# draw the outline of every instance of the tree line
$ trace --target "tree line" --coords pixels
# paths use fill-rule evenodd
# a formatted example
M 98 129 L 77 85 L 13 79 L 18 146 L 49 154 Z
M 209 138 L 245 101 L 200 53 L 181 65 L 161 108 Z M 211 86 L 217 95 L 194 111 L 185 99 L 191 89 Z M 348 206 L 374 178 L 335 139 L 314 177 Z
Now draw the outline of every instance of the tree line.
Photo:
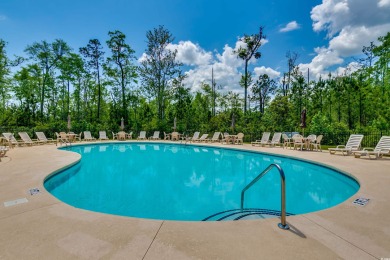
M 195 131 L 208 132 L 220 131 L 248 133 L 255 139 L 262 131 L 300 131 L 300 116 L 303 109 L 307 109 L 307 127 L 304 132 L 321 133 L 354 131 L 359 132 L 385 131 L 389 129 L 390 115 L 390 86 L 389 82 L 390 32 L 379 38 L 379 45 L 363 46 L 361 58 L 355 60 L 358 67 L 352 71 L 346 70 L 339 75 L 331 74 L 312 81 L 296 64 L 299 54 L 290 52 L 286 53 L 287 69 L 279 82 L 266 74 L 254 78 L 248 67 L 249 60 L 261 58 L 260 47 L 265 36 L 261 26 L 256 34 L 242 36 L 241 40 L 244 44 L 233 53 L 244 62 L 242 77 L 239 83 L 244 89 L 244 95 L 233 92 L 222 92 L 215 81 L 203 82 L 199 91 L 193 92 L 184 84 L 186 76 L 182 64 L 176 60 L 177 50 L 168 47 L 175 39 L 167 28 L 160 26 L 146 32 L 147 47 L 144 54 L 138 62 L 125 34 L 117 30 L 108 32 L 108 39 L 102 44 L 99 39 L 92 39 L 83 47 L 74 50 L 63 40 L 35 42 L 25 48 L 24 57 L 8 58 L 6 50 L 7 42 L 0 38 L 0 132 L 13 131 L 44 131 L 50 133 L 66 130 L 68 114 L 72 120 L 72 131 L 77 132 L 88 130 L 96 133 L 100 130 L 118 131 L 123 117 L 126 131 L 155 130 L 171 132 L 176 117 L 179 132 L 190 133 Z

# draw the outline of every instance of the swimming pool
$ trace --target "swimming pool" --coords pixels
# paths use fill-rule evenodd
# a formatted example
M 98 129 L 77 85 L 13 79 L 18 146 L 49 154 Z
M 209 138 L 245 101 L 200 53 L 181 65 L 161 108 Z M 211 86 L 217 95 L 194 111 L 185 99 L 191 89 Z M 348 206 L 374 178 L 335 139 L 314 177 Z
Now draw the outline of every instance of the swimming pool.
M 199 221 L 219 212 L 229 211 L 240 208 L 241 190 L 271 163 L 277 163 L 283 168 L 286 178 L 286 209 L 289 214 L 300 214 L 325 209 L 339 204 L 357 192 L 360 186 L 354 179 L 330 168 L 295 159 L 247 151 L 188 145 L 160 143 L 116 143 L 114 144 L 95 144 L 68 147 L 63 149 L 81 154 L 81 161 L 69 168 L 46 178 L 44 185 L 49 192 L 62 201 L 76 207 L 93 211 L 118 215 L 154 219 Z M 280 211 L 280 175 L 274 168 L 245 193 L 245 207 L 270 211 Z

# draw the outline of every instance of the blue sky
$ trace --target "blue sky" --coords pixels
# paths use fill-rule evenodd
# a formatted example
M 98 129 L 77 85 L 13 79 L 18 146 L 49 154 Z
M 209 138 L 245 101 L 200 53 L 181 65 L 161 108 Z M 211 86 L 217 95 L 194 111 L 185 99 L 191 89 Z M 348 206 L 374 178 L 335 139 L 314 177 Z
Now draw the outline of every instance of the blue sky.
M 63 39 L 76 51 L 87 44 L 89 39 L 98 38 L 103 44 L 107 39 L 107 33 L 111 30 L 119 30 L 126 34 L 128 42 L 136 52 L 136 56 L 140 59 L 146 47 L 146 31 L 163 24 L 176 38 L 172 48 L 177 48 L 179 52 L 178 59 L 184 63 L 188 76 L 186 84 L 196 90 L 200 83 L 209 80 L 212 66 L 218 83 L 228 90 L 240 91 L 238 84 L 243 63 L 235 57 L 231 51 L 239 45 L 238 38 L 244 34 L 252 34 L 258 31 L 259 26 L 264 26 L 267 41 L 261 48 L 262 58 L 251 63 L 251 71 L 256 75 L 267 73 L 276 79 L 286 71 L 286 51 L 293 51 L 299 54 L 297 62 L 303 71 L 310 69 L 312 78 L 332 72 L 341 73 L 348 67 L 352 67 L 353 57 L 359 55 L 363 46 L 385 34 L 390 29 L 390 0 L 303 0 L 299 1 L 279 0 L 275 1 L 251 0 L 234 1 L 224 0 L 174 0 L 156 1 L 97 0 L 93 1 L 73 0 L 62 1 L 52 0 L 0 0 L 0 38 L 8 42 L 7 51 L 9 55 L 24 55 L 23 51 L 26 46 L 36 41 Z

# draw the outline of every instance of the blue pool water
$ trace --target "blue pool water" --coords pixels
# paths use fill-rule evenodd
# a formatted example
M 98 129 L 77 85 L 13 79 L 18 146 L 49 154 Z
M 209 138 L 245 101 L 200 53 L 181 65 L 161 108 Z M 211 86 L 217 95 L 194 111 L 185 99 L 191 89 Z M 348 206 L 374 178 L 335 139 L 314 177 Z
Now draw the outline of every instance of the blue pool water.
M 199 221 L 215 213 L 239 208 L 242 189 L 271 163 L 277 163 L 283 168 L 286 178 L 286 209 L 288 213 L 299 214 L 329 208 L 342 202 L 357 192 L 359 185 L 354 179 L 329 168 L 294 159 L 257 153 L 217 148 L 175 144 L 137 143 L 120 144 L 99 144 L 69 147 L 64 149 L 81 154 L 82 160 L 73 166 L 48 178 L 44 184 L 45 188 L 61 201 L 79 208 L 100 212 L 119 215 L 155 219 Z M 245 193 L 245 208 L 255 208 L 273 210 L 280 210 L 280 177 L 277 170 L 273 169 Z

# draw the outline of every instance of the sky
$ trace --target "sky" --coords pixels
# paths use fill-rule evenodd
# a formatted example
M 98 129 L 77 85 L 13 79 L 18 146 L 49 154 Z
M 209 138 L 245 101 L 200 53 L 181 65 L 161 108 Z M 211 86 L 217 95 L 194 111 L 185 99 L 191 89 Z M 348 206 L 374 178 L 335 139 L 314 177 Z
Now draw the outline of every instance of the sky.
M 64 1 L 52 0 L 0 0 L 0 38 L 8 43 L 6 50 L 9 57 L 17 56 L 26 56 L 24 50 L 28 45 L 45 40 L 51 42 L 57 39 L 64 39 L 76 53 L 80 47 L 85 47 L 90 39 L 99 39 L 104 45 L 110 31 L 119 30 L 126 35 L 128 44 L 134 49 L 137 59 L 141 58 L 146 48 L 146 32 L 162 25 L 172 33 L 174 41 L 170 47 L 178 50 L 177 59 L 185 65 L 183 69 L 187 75 L 185 85 L 195 91 L 199 89 L 202 82 L 210 83 L 212 67 L 216 82 L 223 90 L 243 93 L 238 83 L 244 70 L 243 62 L 232 51 L 242 45 L 239 37 L 258 33 L 260 25 L 264 27 L 265 40 L 259 50 L 263 54 L 259 60 L 252 59 L 249 68 L 255 80 L 260 75 L 265 73 L 278 81 L 287 70 L 286 52 L 290 51 L 298 54 L 297 64 L 306 75 L 309 68 L 310 79 L 318 79 L 320 75 L 339 74 L 356 69 L 355 59 L 362 53 L 363 46 L 369 46 L 371 41 L 378 44 L 377 37 L 386 35 L 390 30 L 390 0 L 243 0 L 239 1 L 223 0 L 143 0 L 139 1 L 127 0 L 68 0 Z

